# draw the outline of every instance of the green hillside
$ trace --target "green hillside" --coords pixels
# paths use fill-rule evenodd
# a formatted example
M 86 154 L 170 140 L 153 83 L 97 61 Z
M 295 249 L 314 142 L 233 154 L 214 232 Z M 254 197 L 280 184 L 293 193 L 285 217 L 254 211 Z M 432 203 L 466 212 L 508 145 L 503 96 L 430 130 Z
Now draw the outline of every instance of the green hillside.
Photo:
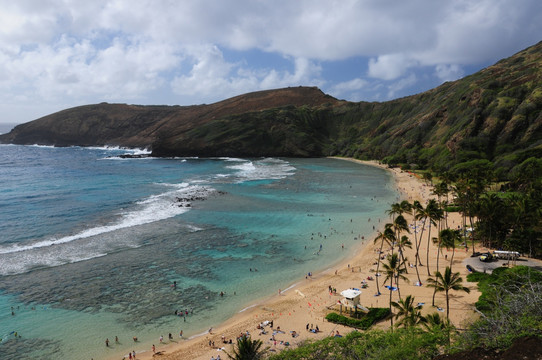
M 339 101 L 316 88 L 302 87 L 263 91 L 242 95 L 213 104 L 192 106 L 143 106 L 105 103 L 68 109 L 16 127 L 10 134 L 0 135 L 0 142 L 23 144 L 43 144 L 61 146 L 119 145 L 151 148 L 154 156 L 256 156 L 315 157 L 333 155 L 382 160 L 388 163 L 443 171 L 457 164 L 483 158 L 497 164 L 502 174 L 530 157 L 542 157 L 542 76 L 542 46 L 541 42 L 474 74 L 423 93 L 387 102 L 377 103 Z

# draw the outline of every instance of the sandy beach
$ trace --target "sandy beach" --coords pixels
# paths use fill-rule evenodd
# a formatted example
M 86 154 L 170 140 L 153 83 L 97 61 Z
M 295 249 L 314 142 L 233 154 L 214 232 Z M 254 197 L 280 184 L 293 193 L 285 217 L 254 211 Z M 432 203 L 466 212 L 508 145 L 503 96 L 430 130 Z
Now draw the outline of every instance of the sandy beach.
M 287 341 L 290 347 L 307 340 L 321 339 L 337 332 L 344 334 L 353 330 L 350 328 L 326 322 L 324 318 L 329 311 L 327 307 L 332 306 L 342 299 L 340 292 L 345 289 L 361 287 L 361 282 L 365 279 L 369 286 L 361 291 L 360 303 L 367 307 L 389 307 L 389 297 L 383 283 L 380 283 L 381 296 L 376 296 L 376 285 L 374 280 L 366 280 L 370 276 L 374 277 L 379 244 L 373 244 L 374 238 L 366 238 L 349 259 L 306 279 L 302 278 L 287 289 L 280 290 L 272 297 L 250 305 L 246 310 L 235 315 L 226 322 L 213 327 L 211 332 L 190 339 L 180 338 L 178 334 L 173 334 L 173 340 L 169 340 L 166 335 L 163 342 L 159 344 L 158 333 L 155 345 L 156 353 L 149 349 L 136 349 L 138 359 L 185 359 L 208 360 L 212 357 L 228 358 L 223 349 L 231 353 L 232 345 L 223 343 L 231 339 L 235 345 L 237 336 L 249 332 L 252 338 L 259 339 L 272 351 L 279 351 L 285 348 Z M 460 273 L 464 281 L 464 285 L 471 289 L 470 294 L 452 292 L 450 298 L 450 319 L 458 328 L 476 317 L 473 306 L 479 295 L 475 284 L 466 282 L 467 269 L 462 264 L 464 258 L 470 256 L 464 248 L 456 249 L 453 264 L 453 270 Z M 437 308 L 446 309 L 444 294 L 438 293 L 435 300 L 436 307 L 431 307 L 433 288 L 426 287 L 427 267 L 419 267 L 422 286 L 416 286 L 417 278 L 415 270 L 409 267 L 407 277 L 410 282 L 400 284 L 401 296 L 414 295 L 416 303 L 424 303 L 422 314 L 436 313 Z M 430 187 L 414 176 L 399 169 L 388 169 L 395 179 L 395 186 L 403 199 L 410 201 L 418 200 L 424 205 L 432 197 Z M 430 244 L 430 266 L 432 276 L 436 269 L 437 246 Z M 450 263 L 451 251 L 444 249 L 441 254 L 439 267 L 441 271 Z M 448 223 L 451 228 L 456 228 L 460 223 L 460 214 L 454 213 L 448 216 Z M 268 326 L 264 327 L 268 334 L 260 334 L 257 325 L 266 321 L 273 321 L 273 330 Z M 382 219 L 372 219 L 377 229 L 381 229 L 390 219 L 383 214 Z M 422 261 L 425 266 L 425 255 L 427 247 L 426 232 L 420 249 Z M 415 249 L 406 249 L 405 257 L 413 262 Z M 375 162 L 370 162 L 346 159 L 373 166 L 386 167 Z M 380 329 L 390 327 L 390 322 L 386 321 L 377 325 Z M 319 328 L 319 333 L 307 332 L 307 325 L 311 328 Z M 274 330 L 278 331 L 280 327 L 280 332 L 275 335 L 275 342 L 271 338 Z M 330 294 L 329 286 L 337 290 L 336 294 Z M 398 301 L 398 295 L 393 293 L 393 301 Z M 432 228 L 432 236 L 436 235 L 436 229 Z M 414 233 L 409 235 L 414 243 Z M 411 219 L 407 214 L 406 218 L 410 223 Z M 297 336 L 291 336 L 294 330 Z M 444 310 L 440 315 L 445 316 Z

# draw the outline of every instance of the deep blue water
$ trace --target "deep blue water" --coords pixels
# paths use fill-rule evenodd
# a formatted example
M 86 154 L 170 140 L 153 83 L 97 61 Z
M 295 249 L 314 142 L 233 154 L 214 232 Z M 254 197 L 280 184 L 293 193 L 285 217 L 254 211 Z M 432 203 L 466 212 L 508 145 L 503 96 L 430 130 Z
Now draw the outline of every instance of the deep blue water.
M 0 353 L 14 359 L 78 359 L 115 357 L 136 347 L 136 351 L 145 349 L 162 334 L 184 332 L 185 336 L 195 335 L 221 322 L 258 299 L 287 287 L 309 272 L 326 268 L 348 255 L 348 250 L 360 246 L 361 236 L 371 234 L 374 221 L 397 199 L 385 170 L 334 159 L 120 159 L 125 150 L 1 145 L 0 150 L 0 338 Z M 121 342 L 105 349 L 104 340 L 119 336 Z M 173 315 L 183 308 L 191 313 L 186 319 Z M 131 336 L 138 336 L 140 343 L 134 344 Z

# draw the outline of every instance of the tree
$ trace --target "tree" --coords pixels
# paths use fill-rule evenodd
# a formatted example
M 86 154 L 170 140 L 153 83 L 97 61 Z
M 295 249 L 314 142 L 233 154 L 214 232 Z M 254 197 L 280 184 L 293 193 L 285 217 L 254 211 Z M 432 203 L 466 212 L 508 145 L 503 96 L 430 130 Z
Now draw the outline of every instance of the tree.
M 438 200 L 444 212 L 444 217 L 446 220 L 446 227 L 448 226 L 447 219 L 446 206 L 448 203 L 448 195 L 450 191 L 449 184 L 447 180 L 443 180 L 438 184 L 434 187 L 433 193 L 437 195 L 438 196 Z M 444 196 L 446 196 L 446 199 L 440 199 Z
M 513 236 L 519 237 L 523 238 L 524 243 L 522 248 L 528 251 L 529 257 L 533 257 L 533 242 L 537 243 L 538 233 L 532 226 L 538 223 L 541 216 L 542 211 L 539 205 L 534 202 L 532 198 L 523 194 L 513 196 L 511 200 L 513 221 L 512 227 L 513 229 Z
M 425 181 L 429 184 L 432 184 L 432 179 L 433 177 L 431 173 L 429 172 L 424 172 L 422 176 Z
M 476 224 L 476 232 L 477 238 L 481 240 L 482 244 L 491 248 L 503 243 L 505 237 L 508 232 L 508 228 L 505 224 L 507 219 L 512 217 L 508 215 L 509 209 L 505 204 L 503 199 L 495 193 L 484 193 L 475 205 L 475 213 L 478 220 Z
M 414 306 L 414 297 L 408 295 L 405 299 L 401 299 L 397 302 L 391 302 L 392 306 L 398 310 L 397 314 L 395 316 L 396 320 L 397 319 L 402 316 L 402 319 L 396 323 L 396 326 L 402 326 L 406 328 L 417 326 L 419 324 L 425 322 L 425 318 L 421 314 L 421 306 Z
M 456 242 L 461 240 L 461 234 L 459 230 L 455 230 L 447 228 L 447 229 L 442 229 L 439 235 L 441 240 L 441 246 L 446 248 L 448 251 L 450 248 L 453 250 L 452 255 L 450 261 L 450 268 L 452 268 L 454 255 L 455 255 L 455 244 Z
M 451 323 L 449 319 L 442 319 L 439 313 L 435 313 L 427 315 L 424 319 L 425 321 L 421 323 L 425 330 L 431 333 L 444 332 L 446 336 L 448 346 L 450 345 L 451 339 L 451 332 L 455 330 L 455 327 Z
M 436 221 L 434 220 L 439 220 L 441 217 L 438 204 L 435 199 L 430 199 L 428 203 L 424 209 L 420 204 L 416 209 L 416 213 L 415 218 L 422 221 L 423 227 L 420 236 L 420 244 L 422 238 L 425 227 L 425 221 L 429 220 L 427 246 L 426 261 L 428 276 L 431 276 L 429 262 L 429 252 L 431 237 L 431 226 L 434 225 L 436 226 Z
M 436 313 L 428 314 L 425 318 L 425 322 L 423 323 L 423 327 L 429 332 L 430 332 L 437 328 L 438 329 L 444 329 L 446 325 L 447 320 L 443 320 L 439 314 L 440 313 L 434 312 Z
M 391 205 L 391 209 L 386 212 L 393 217 L 391 218 L 394 219 L 396 215 L 401 215 L 404 213 L 410 213 L 412 209 L 412 204 L 411 204 L 406 200 L 404 200 L 400 202 L 402 203 L 395 203 Z
M 387 263 L 384 263 L 383 266 L 385 270 L 386 276 L 384 282 L 390 280 L 389 290 L 390 294 L 389 302 L 390 304 L 390 311 L 391 313 L 392 303 L 393 284 L 394 278 L 396 281 L 396 287 L 399 292 L 398 285 L 399 278 L 405 281 L 409 281 L 403 274 L 405 270 L 404 269 L 397 253 L 392 254 L 387 256 Z M 391 318 L 391 324 L 393 328 L 393 315 Z M 399 296 L 400 298 L 400 291 Z
M 226 352 L 229 359 L 240 360 L 258 360 L 263 358 L 266 352 L 266 349 L 261 350 L 263 343 L 261 340 L 253 340 L 248 336 L 241 336 L 237 341 L 236 347 L 234 347 L 232 356 Z
M 538 159 L 534 157 L 531 157 L 522 162 L 521 164 L 515 167 L 512 173 L 513 185 L 517 188 L 521 190 L 529 190 L 533 188 L 534 184 L 542 179 L 542 159 Z
M 416 248 L 415 257 L 415 268 L 417 276 L 418 282 L 421 283 L 421 280 L 419 272 L 418 265 L 423 266 L 421 262 L 419 254 L 419 250 L 421 242 L 421 233 L 420 235 L 420 239 L 418 239 L 418 215 L 423 211 L 423 207 L 419 201 L 415 200 L 412 205 L 412 209 L 414 214 L 414 228 L 415 250 Z M 422 232 L 423 234 L 423 227 Z
M 435 274 L 435 278 L 428 278 L 427 281 L 429 287 L 434 287 L 436 292 L 445 292 L 446 302 L 447 312 L 446 310 L 447 319 L 449 319 L 449 290 L 462 291 L 470 293 L 470 289 L 462 285 L 462 279 L 459 272 L 453 274 L 450 266 L 446 267 L 444 275 L 438 271 Z
M 392 244 L 396 240 L 394 232 L 392 228 L 392 224 L 386 224 L 384 232 L 379 232 L 377 236 L 375 237 L 374 241 L 375 245 L 380 240 L 380 247 L 377 262 L 377 266 L 376 273 L 377 275 L 375 280 L 377 287 L 377 295 L 380 295 L 381 293 L 379 289 L 379 277 L 378 277 L 382 251 L 384 243 Z
M 412 249 L 412 243 L 409 238 L 408 236 L 404 235 L 403 234 L 397 243 L 399 248 L 400 252 L 401 259 L 405 269 L 405 273 L 409 273 L 408 272 L 406 264 L 406 259 L 404 256 L 404 249 L 407 248 Z

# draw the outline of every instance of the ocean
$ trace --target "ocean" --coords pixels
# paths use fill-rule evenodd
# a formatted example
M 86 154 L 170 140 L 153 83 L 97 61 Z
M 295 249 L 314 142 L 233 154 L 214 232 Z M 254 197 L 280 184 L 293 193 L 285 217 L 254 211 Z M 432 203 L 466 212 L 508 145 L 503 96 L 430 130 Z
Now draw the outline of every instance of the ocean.
M 144 151 L 109 148 L 59 148 L 39 146 L 0 145 L 0 352 L 2 359 L 100 359 L 121 358 L 130 351 L 148 351 L 162 334 L 166 339 L 170 332 L 178 342 L 180 329 L 186 338 L 201 334 L 262 299 L 290 287 L 309 273 L 325 269 L 347 257 L 366 240 L 397 196 L 390 175 L 382 169 L 336 159 L 230 158 L 122 158 L 123 153 L 136 154 Z M 174 315 L 187 310 L 188 316 Z M 111 345 L 104 346 L 107 337 Z

